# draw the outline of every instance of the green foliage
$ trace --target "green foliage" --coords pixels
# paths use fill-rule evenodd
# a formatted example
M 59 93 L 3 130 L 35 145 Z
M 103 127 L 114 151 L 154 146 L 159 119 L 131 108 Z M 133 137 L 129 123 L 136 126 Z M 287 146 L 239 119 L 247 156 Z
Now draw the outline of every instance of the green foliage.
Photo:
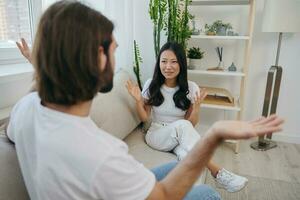
M 223 23 L 222 20 L 218 20 L 216 21 L 211 25 L 214 26 L 216 29 L 217 30 L 221 27 L 225 27 L 227 29 L 232 29 L 232 27 L 230 23 Z
M 229 23 L 223 23 L 222 20 L 217 20 L 211 25 L 205 24 L 205 29 L 207 34 L 208 32 L 216 34 L 216 33 L 221 27 L 225 27 L 226 30 L 230 30 L 232 29 L 232 25 Z
M 167 0 L 150 0 L 149 7 L 149 14 L 154 26 L 153 30 L 154 42 L 154 48 L 156 57 L 157 57 L 160 49 L 160 40 L 161 32 L 164 28 L 164 19 L 166 14 L 167 6 Z
M 138 45 L 134 39 L 134 61 L 133 70 L 136 76 L 138 84 L 140 89 L 142 90 L 142 86 L 140 78 L 140 63 L 144 62 L 142 60 L 142 59 L 140 55 L 140 51 Z
M 200 50 L 200 48 L 193 47 L 189 49 L 188 52 L 188 58 L 195 59 L 202 59 L 205 52 Z
M 160 48 L 160 36 L 162 30 L 166 31 L 167 41 L 176 42 L 180 44 L 186 49 L 187 44 L 187 40 L 191 37 L 192 31 L 189 26 L 189 22 L 193 17 L 188 11 L 188 6 L 192 0 L 150 0 L 149 9 L 149 14 L 154 26 L 154 33 L 153 31 L 154 38 L 154 42 L 155 54 L 157 58 Z
M 216 30 L 217 31 L 215 27 L 216 26 L 205 24 L 205 30 L 206 34 L 213 33 L 211 34 L 216 34 Z

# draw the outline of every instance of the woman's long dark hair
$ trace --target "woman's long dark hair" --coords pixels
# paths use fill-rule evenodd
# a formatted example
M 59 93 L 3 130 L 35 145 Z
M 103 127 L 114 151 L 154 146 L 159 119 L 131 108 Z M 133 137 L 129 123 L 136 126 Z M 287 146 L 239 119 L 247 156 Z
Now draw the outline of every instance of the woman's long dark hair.
M 189 107 L 191 103 L 191 102 L 187 97 L 188 92 L 189 94 L 187 75 L 187 62 L 186 55 L 183 48 L 180 44 L 173 42 L 166 42 L 168 43 L 164 44 L 160 50 L 159 55 L 157 59 L 152 80 L 149 86 L 149 98 L 147 102 L 148 105 L 155 106 L 159 106 L 163 103 L 164 99 L 164 98 L 160 90 L 161 86 L 165 83 L 165 78 L 161 72 L 160 67 L 160 61 L 161 55 L 164 51 L 169 50 L 171 50 L 176 56 L 180 69 L 179 73 L 177 77 L 177 86 L 179 87 L 178 91 L 174 94 L 173 99 L 177 108 L 179 108 L 183 110 L 187 110 Z

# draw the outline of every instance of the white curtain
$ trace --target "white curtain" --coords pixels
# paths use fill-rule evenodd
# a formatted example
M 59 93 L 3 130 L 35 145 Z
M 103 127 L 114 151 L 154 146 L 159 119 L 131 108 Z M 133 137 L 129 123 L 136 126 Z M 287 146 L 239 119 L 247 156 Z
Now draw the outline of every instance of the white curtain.
M 133 0 L 80 0 L 85 4 L 103 13 L 107 17 L 112 20 L 115 26 L 114 35 L 117 42 L 119 46 L 118 47 L 115 54 L 116 58 L 116 69 L 123 68 L 132 68 L 133 62 L 133 46 L 134 30 L 133 32 L 134 27 L 133 12 L 134 7 L 133 4 Z M 43 10 L 47 9 L 51 4 L 58 0 L 42 0 L 42 6 Z
M 134 28 L 134 20 L 133 15 L 134 9 L 133 0 L 105 0 L 105 8 L 103 12 L 108 18 L 112 20 L 115 26 L 114 35 L 119 46 L 118 47 L 116 53 L 116 68 L 122 68 L 131 69 L 133 64 L 133 50 Z

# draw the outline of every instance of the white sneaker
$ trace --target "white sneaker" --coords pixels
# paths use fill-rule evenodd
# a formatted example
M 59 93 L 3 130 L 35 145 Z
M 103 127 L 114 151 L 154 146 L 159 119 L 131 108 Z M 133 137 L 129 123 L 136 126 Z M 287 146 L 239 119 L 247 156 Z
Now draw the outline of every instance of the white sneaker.
M 229 192 L 236 192 L 244 188 L 246 185 L 248 181 L 248 179 L 244 177 L 240 176 L 226 170 L 227 169 L 222 168 L 218 173 L 215 179 L 215 180 L 217 183 L 217 187 L 222 188 Z

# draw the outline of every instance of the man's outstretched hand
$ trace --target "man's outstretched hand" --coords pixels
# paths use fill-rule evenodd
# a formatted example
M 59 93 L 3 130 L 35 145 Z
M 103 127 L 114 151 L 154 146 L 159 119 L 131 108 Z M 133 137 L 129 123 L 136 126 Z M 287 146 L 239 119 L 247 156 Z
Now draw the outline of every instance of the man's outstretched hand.
M 229 139 L 248 139 L 253 137 L 260 136 L 271 133 L 281 131 L 282 129 L 281 125 L 283 124 L 284 120 L 275 115 L 272 115 L 265 118 L 263 117 L 257 119 L 249 122 L 241 121 L 219 121 L 215 123 L 214 124 L 211 129 L 212 133 L 216 134 L 217 138 L 222 140 Z
M 31 50 L 30 50 L 28 45 L 24 38 L 21 38 L 21 43 L 17 42 L 16 43 L 16 44 L 18 47 L 22 55 L 31 63 L 32 63 L 31 56 Z

